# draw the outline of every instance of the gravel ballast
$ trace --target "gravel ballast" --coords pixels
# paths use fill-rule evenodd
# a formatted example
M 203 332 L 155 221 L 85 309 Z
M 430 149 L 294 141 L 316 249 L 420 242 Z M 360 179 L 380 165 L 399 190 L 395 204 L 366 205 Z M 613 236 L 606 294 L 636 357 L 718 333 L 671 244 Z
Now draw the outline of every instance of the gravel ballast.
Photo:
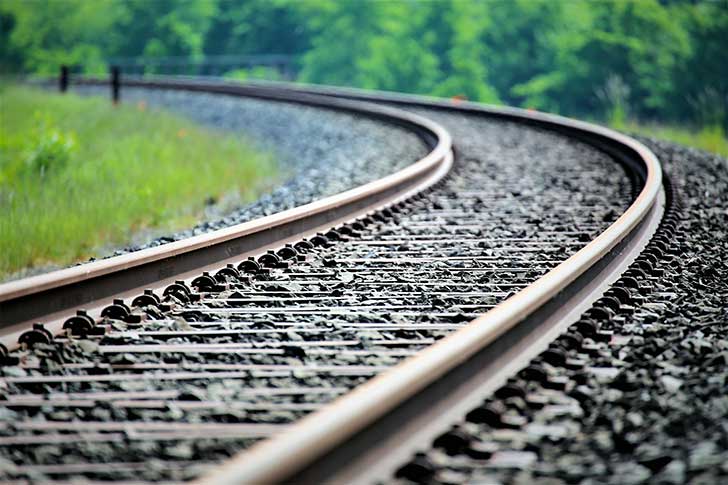
M 437 189 L 413 200 L 397 212 L 372 218 L 281 262 L 268 253 L 257 260 L 267 271 L 241 269 L 243 275 L 225 277 L 217 289 L 203 290 L 201 300 L 191 300 L 177 284 L 169 287 L 165 305 L 139 304 L 136 311 L 147 315 L 145 322 L 128 322 L 110 316 L 97 322 L 104 326 L 105 336 L 56 341 L 16 355 L 24 358 L 23 365 L 4 368 L 2 381 L 12 402 L 3 409 L 0 454 L 16 467 L 11 476 L 36 476 L 180 480 L 200 475 L 200 466 L 217 463 L 263 435 L 215 434 L 201 441 L 173 430 L 180 423 L 215 424 L 232 434 L 238 425 L 280 427 L 311 411 L 447 335 L 560 263 L 607 227 L 630 204 L 632 187 L 627 176 L 610 158 L 588 146 L 556 134 L 515 124 L 472 116 L 426 112 L 453 133 L 458 150 L 456 170 Z M 90 426 L 117 426 L 91 442 L 76 433 Z M 62 443 L 47 443 L 58 428 L 67 433 Z M 111 469 L 93 468 L 97 464 L 112 460 L 124 464 Z M 140 461 L 155 460 L 153 467 L 140 467 Z M 60 471 L 54 465 L 73 464 Z
M 132 104 L 145 103 L 147 107 L 162 108 L 184 116 L 205 126 L 239 134 L 250 140 L 258 150 L 272 154 L 283 176 L 282 184 L 255 202 L 230 211 L 228 207 L 210 207 L 204 221 L 192 228 L 172 234 L 154 234 L 151 230 L 135 236 L 136 243 L 124 248 L 115 248 L 100 256 L 118 255 L 178 240 L 241 223 L 302 205 L 327 196 L 336 194 L 388 175 L 413 163 L 426 155 L 430 150 L 417 135 L 401 127 L 355 114 L 292 103 L 174 90 L 122 88 L 122 102 Z M 77 86 L 73 89 L 79 94 L 108 96 L 108 87 Z
M 592 339 L 586 326 L 570 328 L 570 337 L 557 340 L 550 349 L 557 352 L 531 362 L 547 376 L 543 381 L 522 373 L 471 412 L 400 468 L 392 483 L 598 483 L 621 484 L 648 483 L 694 483 L 709 484 L 728 483 L 728 227 L 728 159 L 658 140 L 642 139 L 661 160 L 680 200 L 671 208 L 674 222 L 665 222 L 656 235 L 657 261 L 632 273 L 639 286 L 629 307 L 624 304 L 613 320 L 598 322 L 602 330 L 614 333 L 606 342 Z M 553 357 L 562 354 L 570 360 L 565 363 Z

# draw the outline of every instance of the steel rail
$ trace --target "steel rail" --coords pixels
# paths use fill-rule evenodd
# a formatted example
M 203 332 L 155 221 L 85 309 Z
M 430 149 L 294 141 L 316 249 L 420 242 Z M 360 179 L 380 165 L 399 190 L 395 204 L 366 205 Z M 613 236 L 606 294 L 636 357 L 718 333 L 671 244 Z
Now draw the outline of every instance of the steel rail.
M 311 482 L 332 477 L 311 468 L 323 460 L 342 462 L 357 452 L 346 454 L 340 451 L 358 434 L 393 415 L 415 396 L 436 388 L 439 379 L 455 374 L 470 361 L 533 317 L 549 322 L 564 295 L 573 296 L 586 289 L 596 299 L 589 280 L 609 268 L 611 278 L 626 263 L 613 264 L 620 252 L 625 252 L 631 238 L 648 239 L 660 216 L 663 196 L 661 166 L 656 156 L 638 141 L 607 128 L 555 115 L 512 108 L 487 106 L 469 102 L 447 101 L 388 93 L 376 93 L 345 89 L 287 85 L 305 92 L 448 110 L 456 110 L 532 124 L 582 139 L 607 151 L 642 174 L 644 181 L 641 191 L 627 210 L 603 232 L 583 248 L 530 285 L 450 335 L 298 421 L 284 431 L 241 452 L 200 479 L 201 483 L 270 483 L 290 481 Z M 641 245 L 631 249 L 632 259 L 641 249 Z M 448 385 L 441 385 L 438 392 L 449 392 Z M 389 419 L 389 427 L 399 425 L 398 421 Z M 540 314 L 546 307 L 553 313 Z
M 399 171 L 361 186 L 302 206 L 244 223 L 160 246 L 15 281 L 0 284 L 0 342 L 10 349 L 16 348 L 17 337 L 34 321 L 43 318 L 53 333 L 60 331 L 62 320 L 83 304 L 94 310 L 114 296 L 168 283 L 209 266 L 283 244 L 293 237 L 300 238 L 398 202 L 433 185 L 446 175 L 453 163 L 451 135 L 438 124 L 420 116 L 394 108 L 292 91 L 274 87 L 255 87 L 227 84 L 223 85 L 180 80 L 125 80 L 123 85 L 157 89 L 172 89 L 251 97 L 301 104 L 354 113 L 399 125 L 416 133 L 431 147 L 431 151 L 423 158 Z M 101 84 L 102 80 L 84 79 L 78 84 Z

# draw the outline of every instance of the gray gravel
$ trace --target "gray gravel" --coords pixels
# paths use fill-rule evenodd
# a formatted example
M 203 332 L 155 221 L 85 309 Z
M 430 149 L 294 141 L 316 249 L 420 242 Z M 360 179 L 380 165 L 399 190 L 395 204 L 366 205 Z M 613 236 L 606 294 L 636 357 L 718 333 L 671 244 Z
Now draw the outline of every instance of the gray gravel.
M 210 207 L 204 221 L 192 228 L 172 234 L 159 234 L 152 231 L 136 234 L 135 243 L 128 247 L 102 250 L 100 257 L 122 254 L 158 245 L 230 226 L 305 204 L 326 196 L 335 194 L 382 177 L 409 165 L 427 154 L 429 150 L 419 137 L 400 127 L 353 114 L 296 104 L 185 91 L 127 88 L 122 90 L 122 103 L 134 103 L 144 102 L 150 107 L 163 108 L 183 115 L 203 125 L 243 135 L 249 139 L 258 150 L 273 154 L 283 177 L 281 185 L 252 204 L 230 210 L 229 204 Z M 82 94 L 108 96 L 108 88 L 76 86 L 75 91 Z
M 16 354 L 24 358 L 23 365 L 2 369 L 8 396 L 14 399 L 48 398 L 51 402 L 0 408 L 0 457 L 24 467 L 9 476 L 56 474 L 47 467 L 58 463 L 92 464 L 111 460 L 125 462 L 126 470 L 77 472 L 93 478 L 183 479 L 200 473 L 185 461 L 213 463 L 249 445 L 251 440 L 225 436 L 203 441 L 177 437 L 155 440 L 121 440 L 90 443 L 70 434 L 66 444 L 35 444 L 28 441 L 49 439 L 46 431 L 31 436 L 24 426 L 77 421 L 127 422 L 139 424 L 188 422 L 271 424 L 287 424 L 451 332 L 563 261 L 610 224 L 629 203 L 631 187 L 625 174 L 603 153 L 553 133 L 478 117 L 428 112 L 453 132 L 458 149 L 457 168 L 439 189 L 408 205 L 402 212 L 356 229 L 357 234 L 329 246 L 304 251 L 306 259 L 262 273 L 227 280 L 228 286 L 207 295 L 200 303 L 169 296 L 170 308 L 141 307 L 149 319 L 138 325 L 108 318 L 99 322 L 108 326 L 104 337 L 37 345 L 32 350 Z M 200 372 L 202 365 L 253 366 L 233 376 L 202 375 L 178 380 L 163 378 L 174 371 Z M 88 396 L 90 392 L 133 392 L 153 392 L 162 404 L 151 399 L 132 405 L 120 403 L 118 397 Z M 85 375 L 88 382 L 32 382 L 33 377 L 66 376 Z M 69 396 L 100 401 L 93 407 L 65 406 L 61 400 Z M 140 473 L 132 468 L 150 457 L 170 462 L 168 467 L 146 467 Z M 303 393 L 259 395 L 250 391 L 261 389 L 303 389 Z M 232 352 L 201 351 L 199 344 L 238 346 Z M 9 439 L 26 440 L 6 447 Z M 321 365 L 335 366 L 334 370 L 321 370 Z M 57 475 L 73 475 L 72 469 Z
M 543 357 L 531 362 L 549 375 L 547 381 L 539 382 L 518 376 L 440 438 L 436 447 L 423 447 L 423 453 L 402 466 L 394 483 L 580 483 L 587 484 L 678 483 L 728 484 L 728 257 L 728 159 L 654 139 L 643 139 L 661 159 L 685 205 L 677 214 L 676 235 L 666 238 L 668 250 L 645 277 L 635 274 L 641 285 L 641 297 L 631 303 L 633 310 L 623 306 L 612 321 L 599 321 L 602 330 L 615 332 L 610 340 L 596 342 L 576 326 L 569 330 L 585 337 L 581 345 L 560 338 L 551 347 L 576 360 L 564 365 L 550 365 Z

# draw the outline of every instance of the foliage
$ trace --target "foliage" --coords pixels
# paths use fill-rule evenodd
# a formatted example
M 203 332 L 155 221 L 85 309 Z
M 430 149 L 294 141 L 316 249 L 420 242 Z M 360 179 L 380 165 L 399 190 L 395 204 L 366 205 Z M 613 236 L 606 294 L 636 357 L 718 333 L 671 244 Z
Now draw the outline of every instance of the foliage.
M 51 263 L 64 264 L 92 256 L 100 245 L 119 245 L 129 241 L 130 236 L 141 229 L 172 230 L 183 227 L 199 217 L 209 199 L 236 199 L 240 202 L 254 199 L 263 186 L 270 183 L 275 170 L 269 158 L 251 151 L 246 141 L 237 136 L 225 135 L 202 128 L 187 120 L 161 112 L 148 110 L 144 104 L 114 107 L 104 99 L 81 98 L 71 94 L 63 96 L 35 90 L 10 86 L 0 90 L 0 127 L 0 275 L 4 275 L 22 268 Z
M 50 171 L 56 172 L 61 171 L 67 166 L 76 148 L 76 137 L 74 133 L 65 133 L 55 126 L 50 116 L 36 113 L 36 128 L 29 138 L 30 143 L 29 152 L 25 162 L 26 169 L 42 179 Z
M 9 158 L 0 167 L 0 184 L 11 184 L 21 177 L 30 176 L 42 181 L 50 171 L 54 173 L 64 170 L 76 149 L 76 136 L 73 132 L 66 133 L 60 130 L 47 113 L 36 112 L 33 117 L 34 125 L 30 132 L 21 137 L 4 135 L 0 140 L 0 151 L 14 151 L 21 156 Z M 1 92 L 0 97 L 5 95 Z
M 674 126 L 651 124 L 643 125 L 633 122 L 627 122 L 614 127 L 620 130 L 639 135 L 651 136 L 655 138 L 667 140 L 708 151 L 722 156 L 728 159 L 728 134 L 719 126 L 706 126 L 696 131 Z
M 302 54 L 308 50 L 310 41 L 307 30 L 302 26 L 299 8 L 294 8 L 288 0 L 247 0 L 243 2 L 236 0 L 217 0 L 217 14 L 211 20 L 211 24 L 205 35 L 204 48 L 206 54 L 263 54 L 267 53 L 282 54 Z
M 290 55 L 296 79 L 301 81 L 470 98 L 478 101 L 498 102 L 578 116 L 665 122 L 728 128 L 728 0 L 608 0 L 590 1 L 517 0 L 501 1 L 457 0 L 336 1 L 332 0 L 98 0 L 3 0 L 0 6 L 0 69 L 55 74 L 60 63 L 74 64 L 86 72 L 97 72 L 108 58 L 176 56 L 203 65 L 207 56 Z M 273 66 L 256 73 L 243 63 L 219 70 L 199 68 L 188 73 L 227 72 L 232 76 L 272 76 Z M 147 72 L 164 70 L 160 66 L 147 68 Z M 291 71 L 279 75 L 288 80 Z
M 674 96 L 666 107 L 673 118 L 689 116 L 693 122 L 703 125 L 722 125 L 728 132 L 728 0 L 720 0 L 713 2 L 702 2 L 694 6 L 680 5 L 679 15 L 691 40 L 691 53 L 684 62 L 676 66 L 672 79 Z
M 184 55 L 194 58 L 200 58 L 203 54 L 205 35 L 217 13 L 216 2 L 193 0 L 128 0 L 121 2 L 114 0 L 102 0 L 102 3 L 112 3 L 122 9 L 118 16 L 116 29 L 126 37 L 120 41 L 114 54 L 118 56 L 163 56 Z
M 107 33 L 111 28 L 115 18 L 119 17 L 121 4 L 113 1 L 89 2 L 81 0 L 50 1 L 46 2 L 13 0 L 4 0 L 0 5 L 1 13 L 13 27 L 8 36 L 9 48 L 20 54 L 23 60 L 23 67 L 33 72 L 44 74 L 55 74 L 60 63 L 83 65 L 85 69 L 90 71 L 102 67 L 104 53 L 109 47 L 109 39 Z
M 461 96 L 476 100 L 487 102 L 496 102 L 499 97 L 488 81 L 487 55 L 482 48 L 482 36 L 489 26 L 488 7 L 486 3 L 450 1 L 442 11 L 442 20 L 451 28 L 448 36 L 443 36 L 447 41 L 444 46 L 445 52 L 443 59 L 446 74 L 433 90 L 433 94 L 444 96 Z
M 265 66 L 258 66 L 247 69 L 236 69 L 225 73 L 223 77 L 240 81 L 248 80 L 252 79 L 255 80 L 278 81 L 282 80 L 281 75 L 276 69 Z

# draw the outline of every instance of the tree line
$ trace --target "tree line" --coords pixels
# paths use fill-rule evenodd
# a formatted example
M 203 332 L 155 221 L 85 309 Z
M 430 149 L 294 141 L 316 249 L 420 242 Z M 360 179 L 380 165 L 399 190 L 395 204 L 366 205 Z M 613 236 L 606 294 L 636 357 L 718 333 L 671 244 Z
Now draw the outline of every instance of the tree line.
M 172 56 L 203 64 L 208 57 L 280 54 L 293 59 L 293 76 L 299 81 L 447 96 L 460 96 L 479 101 L 514 105 L 578 116 L 640 119 L 728 127 L 728 0 L 613 0 L 609 1 L 533 0 L 474 1 L 466 0 L 417 1 L 250 0 L 3 0 L 0 4 L 0 70 L 55 75 L 60 64 L 70 64 L 89 74 L 105 70 L 109 58 L 154 58 Z

